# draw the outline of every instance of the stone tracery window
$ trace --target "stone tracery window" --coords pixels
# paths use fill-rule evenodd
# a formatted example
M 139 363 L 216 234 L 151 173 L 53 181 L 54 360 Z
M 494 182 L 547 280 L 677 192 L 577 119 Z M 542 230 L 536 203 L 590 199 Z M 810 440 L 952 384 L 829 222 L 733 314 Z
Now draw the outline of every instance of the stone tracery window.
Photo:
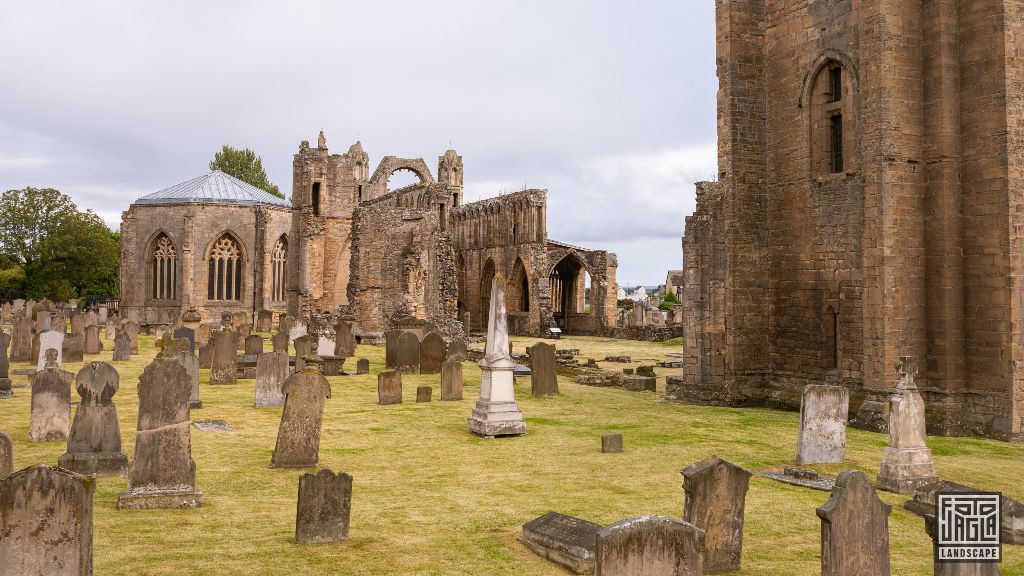
M 155 299 L 176 300 L 176 250 L 174 244 L 167 235 L 161 233 L 153 244 L 151 268 L 151 297 Z
M 241 300 L 242 263 L 242 255 L 239 243 L 229 234 L 225 233 L 211 248 L 208 258 L 208 299 L 226 301 Z
M 271 255 L 271 275 L 272 279 L 271 296 L 272 301 L 280 302 L 285 300 L 287 255 L 288 246 L 286 237 L 282 236 L 276 244 Z

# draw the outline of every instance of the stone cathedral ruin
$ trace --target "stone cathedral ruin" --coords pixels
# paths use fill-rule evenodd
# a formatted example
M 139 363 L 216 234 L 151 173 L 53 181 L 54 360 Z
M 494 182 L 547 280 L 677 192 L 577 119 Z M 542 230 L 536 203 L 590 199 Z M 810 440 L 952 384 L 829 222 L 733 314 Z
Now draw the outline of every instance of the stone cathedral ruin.
M 342 154 L 330 154 L 322 131 L 315 147 L 303 140 L 293 162 L 293 191 L 290 203 L 217 171 L 137 199 L 122 216 L 121 313 L 143 325 L 171 325 L 187 314 L 192 321 L 220 320 L 222 314 L 243 312 L 254 318 L 260 310 L 307 319 L 313 314 L 331 314 L 351 318 L 356 335 L 376 337 L 398 324 L 425 323 L 450 336 L 462 331 L 467 319 L 476 330 L 485 327 L 491 280 L 498 275 L 507 279 L 508 316 L 511 333 L 539 335 L 556 326 L 572 334 L 604 334 L 615 327 L 617 256 L 605 251 L 591 251 L 547 238 L 547 190 L 529 189 L 471 203 L 463 204 L 463 160 L 453 149 L 439 156 L 436 179 L 423 159 L 385 156 L 371 174 L 369 157 L 358 141 Z M 392 190 L 388 181 L 396 171 L 411 171 L 419 182 Z

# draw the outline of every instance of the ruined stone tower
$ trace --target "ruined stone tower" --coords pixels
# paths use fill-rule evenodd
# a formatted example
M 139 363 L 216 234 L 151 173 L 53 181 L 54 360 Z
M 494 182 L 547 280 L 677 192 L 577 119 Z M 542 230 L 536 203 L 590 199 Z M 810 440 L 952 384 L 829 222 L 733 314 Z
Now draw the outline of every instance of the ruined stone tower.
M 885 397 L 898 381 L 893 368 L 901 355 L 920 359 L 930 432 L 1020 439 L 1024 425 L 1024 337 L 1022 333 L 1024 248 L 1019 232 L 1023 224 L 1024 63 L 1021 59 L 1024 6 L 1022 0 L 861 0 L 717 0 L 719 182 L 701 185 L 697 210 L 686 222 L 686 373 L 668 382 L 669 399 L 705 403 L 798 406 L 801 387 L 811 383 L 838 383 L 851 388 L 851 415 L 858 426 L 884 428 Z

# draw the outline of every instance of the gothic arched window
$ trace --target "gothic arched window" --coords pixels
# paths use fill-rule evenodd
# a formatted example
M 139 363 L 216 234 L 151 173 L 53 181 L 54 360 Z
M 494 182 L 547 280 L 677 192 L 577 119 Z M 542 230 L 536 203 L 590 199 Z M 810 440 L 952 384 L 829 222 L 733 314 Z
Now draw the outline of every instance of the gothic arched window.
M 172 300 L 176 299 L 176 250 L 174 244 L 167 235 L 161 233 L 154 242 L 151 254 L 151 295 L 152 299 Z
M 242 264 L 242 255 L 239 243 L 230 234 L 224 233 L 211 248 L 208 258 L 208 300 L 241 300 Z
M 271 257 L 271 300 L 279 302 L 285 300 L 286 286 L 286 270 L 288 245 L 286 237 L 282 236 L 275 245 Z

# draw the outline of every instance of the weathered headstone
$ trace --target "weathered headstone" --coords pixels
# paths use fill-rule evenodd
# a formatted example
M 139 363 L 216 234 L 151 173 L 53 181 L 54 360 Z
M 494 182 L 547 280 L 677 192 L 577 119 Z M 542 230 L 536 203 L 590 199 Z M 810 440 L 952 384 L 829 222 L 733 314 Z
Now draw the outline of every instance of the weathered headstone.
M 862 471 L 848 470 L 839 474 L 831 496 L 827 503 L 817 509 L 817 514 L 821 520 L 821 550 L 822 576 L 890 575 L 888 528 L 888 518 L 890 507 L 879 499 L 868 478 Z
M 317 347 L 316 354 L 322 358 L 328 356 L 334 356 L 335 342 L 326 336 L 321 335 L 317 337 Z
M 465 340 L 454 340 L 448 344 L 448 349 L 447 360 L 462 362 L 467 360 L 467 348 Z
M 62 343 L 62 360 L 68 362 L 83 362 L 84 358 L 85 338 L 83 333 L 73 333 L 65 334 Z
M 889 443 L 884 453 L 877 481 L 878 489 L 899 493 L 912 493 L 920 487 L 933 483 L 938 480 L 932 454 L 926 443 L 925 405 L 914 381 L 918 369 L 909 357 L 902 357 L 896 368 L 900 376 L 900 381 L 894 394 L 890 397 L 889 412 Z
M 119 330 L 115 339 L 112 360 L 115 361 L 127 361 L 131 359 L 131 343 L 129 335 L 124 330 Z
M 322 419 L 325 400 L 331 396 L 331 387 L 326 378 L 320 373 L 319 358 L 311 356 L 306 359 L 306 364 L 303 370 L 288 377 L 282 385 L 281 390 L 286 397 L 275 448 L 272 456 L 271 467 L 314 467 L 318 461 Z
M 211 363 L 211 371 L 209 381 L 210 385 L 231 384 L 237 383 L 237 334 L 227 330 L 222 330 L 214 335 L 213 348 Z
M 484 357 L 479 361 L 481 372 L 480 396 L 467 422 L 469 431 L 480 436 L 488 437 L 525 434 L 527 430 L 525 421 L 514 396 L 514 378 L 513 374 L 516 364 L 508 354 L 508 331 L 503 277 L 499 274 L 492 280 L 486 349 Z
M 804 465 L 830 463 L 840 463 L 844 461 L 849 404 L 849 391 L 846 387 L 823 385 L 808 385 L 804 389 L 801 401 L 800 418 L 800 425 L 797 443 L 796 465 Z
M 245 338 L 244 353 L 246 355 L 258 355 L 263 353 L 264 346 L 263 337 L 256 335 L 251 335 Z
M 289 338 L 287 333 L 283 332 L 278 332 L 272 336 L 272 350 L 275 352 L 282 352 L 287 353 L 289 346 Z
M 384 333 L 385 343 L 385 368 L 389 370 L 397 369 L 398 365 L 398 341 L 403 332 L 399 330 L 391 330 Z
M 704 560 L 704 573 L 711 574 L 740 570 L 745 503 L 751 472 L 720 458 L 712 458 L 691 465 L 682 471 L 684 478 L 685 501 L 683 520 L 705 531 Z
M 305 363 L 305 358 L 313 354 L 313 344 L 312 337 L 308 335 L 301 335 L 292 342 L 295 349 L 295 359 L 293 371 L 296 372 L 300 372 L 303 370 Z
M 401 372 L 390 370 L 378 373 L 378 403 L 381 405 L 398 404 L 402 403 L 402 383 Z
M 121 449 L 121 439 L 116 409 L 112 399 L 119 387 L 119 375 L 111 365 L 104 362 L 90 362 L 81 369 L 76 378 L 76 387 L 81 399 L 75 414 L 68 439 L 67 452 L 58 459 L 58 466 L 85 475 L 114 475 L 122 473 L 128 467 L 128 459 Z
M 424 374 L 436 374 L 441 372 L 441 365 L 447 358 L 447 345 L 443 338 L 436 332 L 429 332 L 424 338 L 420 346 L 420 368 L 419 373 Z
M 26 362 L 32 360 L 32 326 L 31 319 L 23 315 L 16 314 L 13 320 L 13 324 L 11 336 L 11 349 L 10 360 L 17 362 Z
M 99 354 L 103 349 L 101 338 L 100 340 L 99 327 L 95 324 L 85 326 L 84 333 L 84 354 Z
M 289 358 L 286 352 L 275 352 L 261 354 L 257 359 L 254 406 L 258 408 L 265 407 L 279 407 L 284 405 L 285 397 L 281 390 L 282 385 L 289 375 Z
M 96 484 L 94 479 L 39 463 L 0 479 L 0 574 L 7 576 L 89 576 L 93 574 L 93 500 Z
M 442 363 L 441 374 L 441 400 L 446 401 L 463 400 L 463 395 L 462 391 L 463 385 L 463 381 L 462 366 L 461 362 L 448 360 Z
M 345 358 L 353 357 L 356 349 L 356 341 L 352 333 L 351 324 L 344 320 L 339 320 L 335 326 L 335 346 L 334 355 Z
M 5 431 L 0 431 L 0 479 L 1 479 L 13 473 L 13 444 L 9 435 Z
M 348 535 L 351 509 L 352 477 L 344 472 L 334 473 L 328 469 L 322 469 L 316 473 L 307 473 L 300 475 L 296 519 L 296 543 L 301 544 L 314 544 L 335 542 L 347 539 Z
M 31 384 L 31 411 L 29 439 L 34 442 L 55 441 L 63 441 L 67 439 L 70 426 L 70 388 L 74 375 L 57 367 L 50 367 L 35 372 L 30 376 Z
M 597 541 L 597 534 L 602 530 L 602 526 L 588 521 L 555 512 L 549 512 L 523 525 L 519 540 L 538 555 L 562 566 L 576 574 L 593 574 L 595 566 L 595 556 Z
M 202 407 L 202 402 L 200 398 L 199 377 L 200 366 L 198 358 L 187 347 L 187 340 L 177 340 L 176 338 L 175 343 L 182 343 L 174 346 L 172 357 L 180 363 L 186 370 L 188 374 L 191 388 L 189 407 L 192 409 L 197 409 Z
M 285 313 L 281 313 L 278 318 L 278 332 L 288 334 L 290 331 L 294 320 Z
M 369 374 L 369 369 L 370 367 L 369 360 L 365 358 L 358 358 L 356 366 L 356 374 L 359 375 L 365 374 Z
M 11 341 L 11 337 L 6 333 L 0 330 L 0 399 L 9 398 L 13 397 L 12 387 L 12 383 L 9 376 L 9 363 L 7 351 Z
M 684 521 L 661 516 L 641 516 L 620 521 L 600 531 L 597 537 L 596 554 L 596 576 L 700 576 L 704 574 L 703 565 L 704 531 Z
M 621 433 L 610 433 L 601 435 L 601 453 L 619 453 L 623 452 L 623 438 Z
M 149 364 L 140 376 L 138 386 L 139 410 L 134 457 L 129 468 L 127 489 L 118 496 L 117 508 L 194 508 L 202 505 L 204 495 L 195 488 L 195 463 L 191 456 L 189 403 L 192 390 L 189 374 L 185 367 L 175 359 L 158 359 Z
M 189 341 L 189 352 L 195 353 L 196 332 L 194 329 L 187 327 L 178 327 L 173 332 L 173 339 L 184 339 Z
M 993 562 L 973 562 L 964 560 L 956 561 L 940 561 L 936 557 L 933 562 L 933 576 L 1002 576 L 997 563 Z M 926 532 L 933 542 L 933 549 L 937 543 L 938 535 L 938 523 L 934 508 L 924 516 L 925 528 Z
M 135 355 L 139 353 L 139 347 L 138 338 L 140 329 L 138 324 L 133 321 L 129 320 L 121 324 L 121 329 L 128 334 L 131 345 L 131 354 Z
M 985 490 L 945 480 L 939 481 L 922 487 L 915 492 L 913 498 L 904 503 L 904 508 L 923 517 L 936 512 L 938 496 L 941 493 L 968 493 L 985 492 Z M 1024 544 L 1024 503 L 1002 494 L 1000 498 L 1000 535 L 1002 544 Z
M 69 315 L 70 329 L 70 333 L 80 333 L 84 331 L 86 318 L 84 313 L 78 312 L 74 312 Z
M 555 395 L 559 393 L 557 374 L 557 365 L 555 359 L 555 346 L 541 342 L 526 349 L 530 358 L 531 372 L 531 391 L 534 396 Z
M 463 314 L 463 327 L 465 336 L 470 336 L 471 330 L 471 315 L 468 311 Z
M 273 327 L 273 315 L 271 311 L 267 310 L 262 310 L 258 312 L 257 321 L 257 325 L 256 330 L 259 332 L 268 333 L 272 331 Z
M 108 340 L 115 340 L 120 322 L 119 318 L 117 314 L 114 314 L 109 316 L 104 327 L 105 337 Z
M 411 332 L 402 332 L 397 341 L 397 370 L 403 373 L 408 373 L 415 374 L 420 372 L 421 350 L 420 342 L 416 335 Z
M 46 364 L 46 351 L 52 349 L 57 351 L 56 367 L 61 367 L 63 364 L 63 343 L 65 336 L 65 333 L 49 330 L 36 335 L 38 336 L 39 346 L 37 362 L 37 370 L 42 370 Z
M 432 398 L 432 386 L 418 386 L 417 391 L 416 402 L 431 402 Z
M 98 327 L 99 323 L 99 315 L 95 310 L 91 309 L 85 313 L 85 327 L 92 325 Z

